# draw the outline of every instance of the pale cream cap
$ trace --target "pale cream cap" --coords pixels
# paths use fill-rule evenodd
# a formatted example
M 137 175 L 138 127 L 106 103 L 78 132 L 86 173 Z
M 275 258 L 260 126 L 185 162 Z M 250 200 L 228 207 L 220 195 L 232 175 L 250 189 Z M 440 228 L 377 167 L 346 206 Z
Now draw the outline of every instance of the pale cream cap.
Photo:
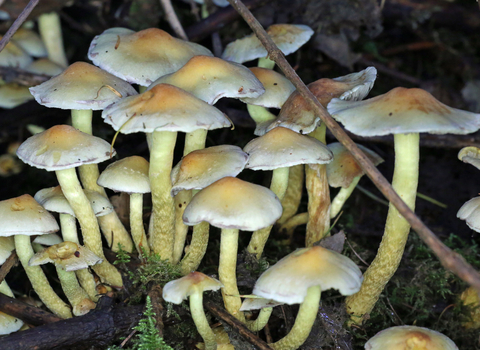
M 179 304 L 193 294 L 211 290 L 215 291 L 223 287 L 223 284 L 218 280 L 210 277 L 200 272 L 192 272 L 187 275 L 179 279 L 168 282 L 163 289 L 163 299 L 168 302 Z
M 363 278 L 361 271 L 355 263 L 347 257 L 338 253 L 319 246 L 315 246 L 310 248 L 299 249 L 288 255 L 269 268 L 260 276 L 255 285 L 252 293 L 267 299 L 271 299 L 288 304 L 295 304 L 302 303 L 307 293 L 307 289 L 313 286 L 320 286 L 322 291 L 333 288 L 338 290 L 343 295 L 351 295 L 359 291 Z
M 248 159 L 248 156 L 240 147 L 231 145 L 220 145 L 194 151 L 183 157 L 181 161 L 173 168 L 171 173 L 172 187 L 172 195 L 176 195 L 180 190 L 201 189 L 224 177 L 229 176 L 235 177 L 243 170 Z
M 472 165 L 478 169 L 480 169 L 480 149 L 476 147 L 472 146 L 468 146 L 461 149 L 458 154 L 458 159 L 464 162 L 464 163 L 468 163 Z
M 236 63 L 223 60 L 219 58 L 207 56 L 194 56 L 184 66 L 177 71 L 159 78 L 149 86 L 148 91 L 154 86 L 162 83 L 176 86 L 192 94 L 198 98 L 212 105 L 216 103 L 222 97 L 238 98 L 249 97 L 254 98 L 263 94 L 265 90 L 262 84 L 248 68 L 242 65 Z
M 474 197 L 462 205 L 462 206 L 457 213 L 457 218 L 462 219 L 460 220 L 465 220 L 467 224 L 471 229 L 475 231 L 480 232 L 480 197 Z
M 125 97 L 137 94 L 136 90 L 129 84 L 113 75 L 94 66 L 88 63 L 82 62 L 76 62 L 71 65 L 60 74 L 41 84 L 29 89 L 31 93 L 39 104 L 49 107 L 65 109 L 90 110 L 99 110 L 103 109 L 114 102 Z
M 101 173 L 97 181 L 98 185 L 105 187 L 117 192 L 136 193 L 151 193 L 149 175 L 149 162 L 142 157 L 138 156 L 131 156 L 112 163 Z
M 198 224 L 204 220 L 214 226 L 229 229 L 237 229 L 249 231 L 254 231 L 274 224 L 277 219 L 282 215 L 282 206 L 278 198 L 272 191 L 265 187 L 254 184 L 232 177 L 226 177 L 217 181 L 199 192 L 194 196 L 184 212 L 183 220 L 186 225 L 192 226 Z
M 12 41 L 20 47 L 27 53 L 31 56 L 36 57 L 46 57 L 48 54 L 47 50 L 39 34 L 32 30 L 25 28 L 19 28 L 12 37 Z
M 365 350 L 407 350 L 411 349 L 426 350 L 458 350 L 458 348 L 453 341 L 442 333 L 426 328 L 414 326 L 396 326 L 380 331 L 365 344 Z
M 21 144 L 17 151 L 17 156 L 25 163 L 35 167 L 49 171 L 61 170 L 76 167 L 85 164 L 95 164 L 110 159 L 116 152 L 110 153 L 111 147 L 109 143 L 100 138 L 79 131 L 71 126 L 65 125 L 57 125 L 43 132 L 33 135 Z
M 110 28 L 94 38 L 88 52 L 88 58 L 96 65 L 110 73 L 130 83 L 147 86 L 160 77 L 178 70 L 191 58 L 198 55 L 213 56 L 209 50 L 198 44 L 175 38 L 163 30 L 156 28 L 150 28 L 137 32 L 124 28 Z
M 199 129 L 214 129 L 228 127 L 232 124 L 228 119 L 221 111 L 181 89 L 168 84 L 160 84 L 155 86 L 150 90 L 136 96 L 131 96 L 123 99 L 107 107 L 102 113 L 102 117 L 106 123 L 111 125 L 116 130 L 126 134 L 137 132 L 141 132 L 150 133 L 154 131 L 189 132 Z
M 299 134 L 289 129 L 281 127 L 277 127 L 266 133 L 266 134 L 251 141 L 244 147 L 244 151 L 249 155 L 249 159 L 246 168 L 254 170 L 272 170 L 277 168 L 294 166 L 300 164 L 326 164 L 333 160 L 332 152 L 321 142 L 312 137 Z
M 28 66 L 33 60 L 31 56 L 19 46 L 11 41 L 6 44 L 6 45 L 0 53 L 0 66 L 7 67 L 11 67 L 15 68 L 22 69 Z M 0 40 L 2 37 L 0 35 Z

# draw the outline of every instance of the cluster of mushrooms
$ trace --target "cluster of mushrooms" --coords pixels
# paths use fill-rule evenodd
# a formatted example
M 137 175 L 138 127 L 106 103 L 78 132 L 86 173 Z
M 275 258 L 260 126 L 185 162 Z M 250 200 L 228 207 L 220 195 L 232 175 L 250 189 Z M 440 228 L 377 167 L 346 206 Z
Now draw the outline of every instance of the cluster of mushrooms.
M 289 81 L 273 69 L 274 65 L 256 37 L 250 36 L 228 44 L 222 58 L 215 57 L 205 47 L 178 39 L 159 29 L 153 28 L 137 32 L 124 28 L 111 28 L 93 39 L 87 56 L 94 63 L 79 62 L 72 64 L 46 82 L 29 89 L 35 100 L 44 106 L 71 110 L 72 125 L 58 125 L 32 136 L 20 145 L 16 154 L 25 164 L 56 173 L 59 186 L 40 190 L 33 198 L 28 194 L 0 202 L 1 252 L 15 249 L 33 287 L 45 306 L 62 318 L 88 313 L 98 299 L 98 284 L 122 288 L 122 275 L 104 257 L 101 233 L 115 252 L 120 248 L 143 255 L 159 254 L 161 258 L 179 266 L 185 277 L 165 284 L 163 294 L 165 301 L 179 304 L 189 297 L 191 314 L 207 350 L 220 348 L 203 310 L 202 291 L 221 289 L 225 308 L 252 331 L 259 331 L 267 324 L 274 306 L 282 304 L 300 304 L 295 323 L 287 336 L 269 345 L 276 350 L 297 349 L 305 342 L 316 318 L 322 290 L 335 289 L 347 297 L 346 306 L 353 323 L 361 323 L 371 311 L 384 287 L 399 265 L 410 227 L 392 205 L 389 210 L 384 236 L 376 258 L 363 276 L 357 265 L 344 255 L 316 244 L 329 233 L 332 218 L 336 217 L 364 173 L 341 143 L 326 144 L 325 127 Z M 394 134 L 396 159 L 393 186 L 406 203 L 414 210 L 418 176 L 420 132 L 466 134 L 480 129 L 480 115 L 447 107 L 424 90 L 396 88 L 383 95 L 365 100 L 376 79 L 376 68 L 370 67 L 362 71 L 333 79 L 321 79 L 309 84 L 309 88 L 330 113 L 351 132 L 363 136 Z M 237 287 L 236 270 L 239 231 L 253 231 L 247 251 L 259 260 L 274 223 L 290 229 L 302 223 L 307 223 L 305 248 L 294 251 L 266 270 L 255 283 L 251 296 L 242 299 Z M 213 105 L 221 98 L 236 98 L 244 102 L 257 125 L 254 138 L 243 148 L 231 145 L 221 145 L 205 148 L 208 130 L 234 127 L 229 118 Z M 457 349 L 454 343 L 442 334 L 419 327 L 403 326 L 383 331 L 366 343 L 365 349 Z M 121 134 L 145 132 L 150 152 L 150 160 L 135 155 L 112 162 L 100 175 L 97 163 L 111 160 L 116 154 L 110 143 L 92 135 L 92 112 L 101 109 L 103 120 Z M 309 40 L 314 31 L 304 25 L 272 25 L 267 31 L 282 51 L 288 55 Z M 221 228 L 218 280 L 196 271 L 207 249 L 210 225 Z M 130 229 L 124 227 L 107 198 L 104 188 L 130 194 Z M 240 180 L 236 177 L 244 169 L 272 171 L 270 188 Z M 54 292 L 39 265 L 53 261 L 69 306 Z M 30 238 L 59 231 L 64 239 L 35 254 Z M 178 131 L 185 133 L 184 157 L 173 166 Z M 143 197 L 151 192 L 152 212 L 148 224 L 144 222 Z M 308 196 L 308 213 L 297 213 L 305 179 Z M 377 165 L 383 160 L 371 150 L 361 149 Z M 241 64 L 258 58 L 260 66 L 249 69 Z M 342 188 L 336 197 L 330 201 L 329 186 Z M 0 292 L 13 295 L 4 281 Z M 59 212 L 60 226 L 48 211 Z M 190 243 L 186 245 L 189 226 L 193 226 Z M 278 117 L 268 109 L 280 109 Z M 251 310 L 259 310 L 254 319 Z M 82 237 L 77 236 L 77 223 Z M 139 85 L 139 93 L 131 84 Z

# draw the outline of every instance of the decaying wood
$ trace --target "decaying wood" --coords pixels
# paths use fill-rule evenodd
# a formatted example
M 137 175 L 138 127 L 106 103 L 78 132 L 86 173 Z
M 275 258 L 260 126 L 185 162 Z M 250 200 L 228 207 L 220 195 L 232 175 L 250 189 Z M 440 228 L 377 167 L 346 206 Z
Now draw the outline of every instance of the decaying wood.
M 50 79 L 52 77 L 45 75 L 41 75 L 28 72 L 10 67 L 0 67 L 0 78 L 7 83 L 16 83 L 20 85 L 31 87 L 32 86 L 38 85 Z
M 4 280 L 5 276 L 9 273 L 10 269 L 18 264 L 18 257 L 15 251 L 13 251 L 0 268 L 0 284 Z
M 63 320 L 57 316 L 53 314 L 10 297 L 0 293 L 0 311 L 20 319 L 26 323 L 33 326 L 39 326 Z
M 352 154 L 367 175 L 388 200 L 394 205 L 404 218 L 408 221 L 412 228 L 429 247 L 434 253 L 444 267 L 452 272 L 480 292 L 480 273 L 469 264 L 465 260 L 461 255 L 453 251 L 442 243 L 434 233 L 424 224 L 396 193 L 390 184 L 374 165 L 357 146 L 339 125 L 329 114 L 307 87 L 299 77 L 287 61 L 284 56 L 249 10 L 240 0 L 229 0 L 230 4 L 239 12 L 257 36 L 268 52 L 270 59 L 274 60 L 288 79 L 293 83 L 297 90 L 308 102 L 316 114 L 333 134 Z
M 143 316 L 143 305 L 129 306 L 113 306 L 113 300 L 107 297 L 102 297 L 96 309 L 85 315 L 44 325 L 10 335 L 2 338 L 0 348 L 3 350 L 49 350 L 74 349 L 78 350 L 89 349 L 105 349 L 115 340 L 127 336 L 131 331 L 132 327 L 136 325 Z

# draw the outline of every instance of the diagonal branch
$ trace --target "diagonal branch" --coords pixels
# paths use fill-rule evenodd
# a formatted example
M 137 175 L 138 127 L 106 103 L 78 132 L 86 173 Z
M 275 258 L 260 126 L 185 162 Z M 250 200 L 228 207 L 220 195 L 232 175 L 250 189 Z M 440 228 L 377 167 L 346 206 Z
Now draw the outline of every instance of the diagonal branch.
M 254 32 L 269 53 L 269 58 L 275 61 L 287 78 L 291 81 L 302 96 L 311 106 L 316 116 L 320 117 L 332 133 L 351 153 L 376 186 L 410 224 L 412 228 L 420 237 L 432 250 L 445 268 L 451 271 L 474 288 L 480 293 L 480 274 L 470 265 L 465 260 L 462 256 L 445 246 L 431 230 L 425 225 L 394 191 L 390 184 L 377 169 L 374 165 L 356 145 L 339 125 L 329 114 L 318 101 L 295 72 L 286 60 L 283 54 L 277 47 L 253 15 L 243 4 L 240 0 L 229 0 L 230 4 L 237 10 Z
M 0 41 L 0 50 L 1 52 L 11 38 L 27 18 L 31 12 L 35 7 L 38 4 L 39 0 L 30 0 L 30 1 L 19 16 L 17 18 Z

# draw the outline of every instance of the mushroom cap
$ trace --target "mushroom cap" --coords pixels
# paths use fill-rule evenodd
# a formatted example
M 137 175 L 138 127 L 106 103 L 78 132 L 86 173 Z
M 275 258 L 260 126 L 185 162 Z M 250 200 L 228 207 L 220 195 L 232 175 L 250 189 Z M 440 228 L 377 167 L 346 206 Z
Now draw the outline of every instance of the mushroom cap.
M 356 177 L 364 175 L 364 171 L 358 164 L 350 152 L 339 141 L 334 143 L 328 144 L 328 148 L 333 152 L 333 161 L 326 165 L 328 183 L 332 187 L 340 187 L 347 188 Z M 375 166 L 385 161 L 375 152 L 361 145 L 357 145 L 365 154 Z
M 475 231 L 480 232 L 480 197 L 474 197 L 462 205 L 462 206 L 457 213 L 457 218 L 462 219 L 460 220 L 465 220 L 467 224 L 471 229 Z
M 74 271 L 87 268 L 94 265 L 102 262 L 103 260 L 87 248 L 70 241 L 66 241 L 61 243 L 53 245 L 40 252 L 33 255 L 29 261 L 29 266 L 35 266 L 53 262 L 57 267 L 61 267 L 66 271 Z
M 249 154 L 249 159 L 246 168 L 254 170 L 272 170 L 277 168 L 294 166 L 300 164 L 324 164 L 332 161 L 332 152 L 321 142 L 312 137 L 299 134 L 289 129 L 281 127 L 277 127 L 266 133 L 266 134 L 251 141 L 244 147 L 244 151 Z
M 200 191 L 192 198 L 183 215 L 183 220 L 186 225 L 192 226 L 204 221 L 208 222 L 212 225 L 221 228 L 254 231 L 272 225 L 282 215 L 282 206 L 278 198 L 272 191 L 265 187 L 243 181 L 233 177 L 226 177 L 217 181 Z
M 160 84 L 155 86 L 150 90 L 136 96 L 127 97 L 107 107 L 102 113 L 102 117 L 106 123 L 111 125 L 115 130 L 125 134 L 137 132 L 172 131 L 191 132 L 198 129 L 214 129 L 228 127 L 232 124 L 228 119 L 221 111 L 181 89 L 171 85 L 165 84 Z
M 33 243 L 37 243 L 41 245 L 47 246 L 51 246 L 57 244 L 59 244 L 63 242 L 63 240 L 59 235 L 55 233 L 50 233 L 52 234 L 47 234 L 40 236 L 36 237 L 33 241 Z
M 163 299 L 168 302 L 179 304 L 188 297 L 193 294 L 211 290 L 215 291 L 223 287 L 223 285 L 219 280 L 210 277 L 200 272 L 192 272 L 182 278 L 171 281 L 166 284 L 163 289 Z
M 243 302 L 239 310 L 240 311 L 244 311 L 255 310 L 282 305 L 283 303 L 275 301 L 276 300 L 262 298 L 260 297 L 251 298 L 246 297 Z
M 96 65 L 110 73 L 130 83 L 148 86 L 161 76 L 177 71 L 192 57 L 198 55 L 213 56 L 209 50 L 198 44 L 175 38 L 161 29 L 151 28 L 137 32 L 124 28 L 110 28 L 94 38 L 88 52 L 88 58 Z
M 9 236 L 7 237 L 0 237 L 0 266 L 2 265 L 11 254 L 11 253 L 15 248 L 14 240 L 13 237 Z
M 436 331 L 421 327 L 411 326 L 396 326 L 380 331 L 365 344 L 365 350 L 406 350 L 410 349 L 421 350 L 458 350 L 458 348 L 452 340 L 443 334 Z
M 280 109 L 288 98 L 295 90 L 294 85 L 283 75 L 271 69 L 256 67 L 249 68 L 261 83 L 265 89 L 265 93 L 257 97 L 247 97 L 241 98 L 241 101 L 248 104 L 262 106 L 266 108 L 275 108 Z
M 50 211 L 64 214 L 68 214 L 75 217 L 75 214 L 68 201 L 64 195 L 60 186 L 48 188 L 40 190 L 35 194 L 34 199 L 46 209 Z M 114 210 L 113 206 L 108 199 L 101 194 L 95 191 L 84 189 L 84 192 L 89 201 L 96 216 L 103 216 L 109 214 Z
M 94 66 L 88 63 L 82 62 L 76 62 L 71 65 L 60 74 L 41 84 L 29 89 L 31 93 L 39 104 L 49 107 L 65 109 L 90 110 L 101 110 L 121 98 L 137 94 L 136 90 L 129 84 L 113 75 Z
M 267 32 L 271 38 L 284 55 L 288 55 L 296 51 L 308 41 L 314 32 L 311 28 L 306 25 L 280 24 L 275 24 L 267 28 Z M 253 60 L 257 58 L 266 57 L 268 53 L 259 40 L 254 34 L 242 38 L 234 41 L 227 45 L 222 55 L 222 59 L 240 63 Z
M 14 83 L 8 83 L 6 84 L 0 84 L 0 107 L 8 109 L 14 108 L 28 101 L 34 99 L 30 92 L 28 87 L 24 86 Z
M 39 34 L 32 30 L 24 28 L 19 28 L 12 37 L 12 41 L 20 47 L 27 53 L 31 56 L 36 57 L 46 57 L 48 54 L 47 50 Z
M 54 217 L 44 208 L 40 204 L 36 202 L 32 196 L 26 194 L 19 197 L 13 198 L 6 200 L 0 201 L 0 221 L 3 225 L 0 225 L 0 236 L 11 236 L 19 234 L 24 235 L 41 235 L 58 231 L 59 227 Z
M 24 50 L 19 46 L 13 42 L 9 41 L 4 48 L 0 53 L 0 66 L 7 67 L 12 67 L 22 69 L 28 66 L 34 59 Z M 0 35 L 0 40 L 2 37 Z
M 35 74 L 40 74 L 50 76 L 55 76 L 62 73 L 65 69 L 65 68 L 47 58 L 42 58 L 36 60 L 32 62 L 29 66 L 25 67 L 25 71 Z
M 110 164 L 100 175 L 97 181 L 98 185 L 105 187 L 117 192 L 136 193 L 151 193 L 149 174 L 149 162 L 142 157 L 138 156 L 131 156 Z
M 111 147 L 109 143 L 100 138 L 79 131 L 71 126 L 65 125 L 57 125 L 40 133 L 33 135 L 21 144 L 17 151 L 17 156 L 25 163 L 35 167 L 49 171 L 61 170 L 76 167 L 85 164 L 96 164 L 111 158 L 116 152 L 111 153 Z
M 458 154 L 458 159 L 464 162 L 464 163 L 468 163 L 474 166 L 478 169 L 480 169 L 480 149 L 476 147 L 472 146 L 468 146 L 461 149 Z
M 438 101 L 429 93 L 424 90 L 416 88 L 409 89 L 397 87 L 382 95 L 364 101 L 352 102 L 334 99 L 328 104 L 328 111 L 334 118 L 344 124 L 346 129 L 357 135 L 364 136 L 381 136 L 391 134 L 419 133 L 424 132 L 435 134 L 451 133 L 456 134 L 466 134 L 474 132 L 480 128 L 480 114 L 473 113 L 452 108 Z
M 194 151 L 183 157 L 181 161 L 172 169 L 171 178 L 173 186 L 171 191 L 173 196 L 182 190 L 201 189 L 224 177 L 229 176 L 235 177 L 243 170 L 248 159 L 248 156 L 240 147 L 231 145 L 220 145 Z
M 4 335 L 11 334 L 11 333 L 19 331 L 22 326 L 25 325 L 23 321 L 7 314 L 2 312 L 0 312 L 0 335 Z
M 307 289 L 313 286 L 320 286 L 322 291 L 330 289 L 338 289 L 342 295 L 351 295 L 359 291 L 363 278 L 361 271 L 355 263 L 347 257 L 338 253 L 319 246 L 309 247 L 311 248 L 298 249 L 285 257 L 268 269 L 260 276 L 255 285 L 252 293 L 267 299 L 271 299 L 288 304 L 293 304 L 302 303 L 307 293 Z
M 308 84 L 308 88 L 321 104 L 325 107 L 332 99 L 336 97 L 342 100 L 360 100 L 367 96 L 372 87 L 376 78 L 377 70 L 373 67 L 369 67 L 364 70 L 344 76 L 331 79 L 323 78 Z M 310 105 L 301 95 L 298 91 L 294 91 L 281 108 L 278 118 L 267 127 L 267 131 L 279 126 L 287 127 L 297 132 L 305 134 L 312 132 L 316 127 L 320 120 L 314 113 Z
M 162 83 L 176 86 L 190 93 L 211 105 L 215 104 L 222 97 L 238 98 L 243 97 L 250 97 L 254 98 L 263 94 L 265 90 L 261 83 L 247 67 L 233 62 L 229 62 L 216 57 L 204 56 L 194 56 L 181 68 L 175 72 L 161 77 L 153 82 L 148 89 L 149 90 L 154 86 Z

